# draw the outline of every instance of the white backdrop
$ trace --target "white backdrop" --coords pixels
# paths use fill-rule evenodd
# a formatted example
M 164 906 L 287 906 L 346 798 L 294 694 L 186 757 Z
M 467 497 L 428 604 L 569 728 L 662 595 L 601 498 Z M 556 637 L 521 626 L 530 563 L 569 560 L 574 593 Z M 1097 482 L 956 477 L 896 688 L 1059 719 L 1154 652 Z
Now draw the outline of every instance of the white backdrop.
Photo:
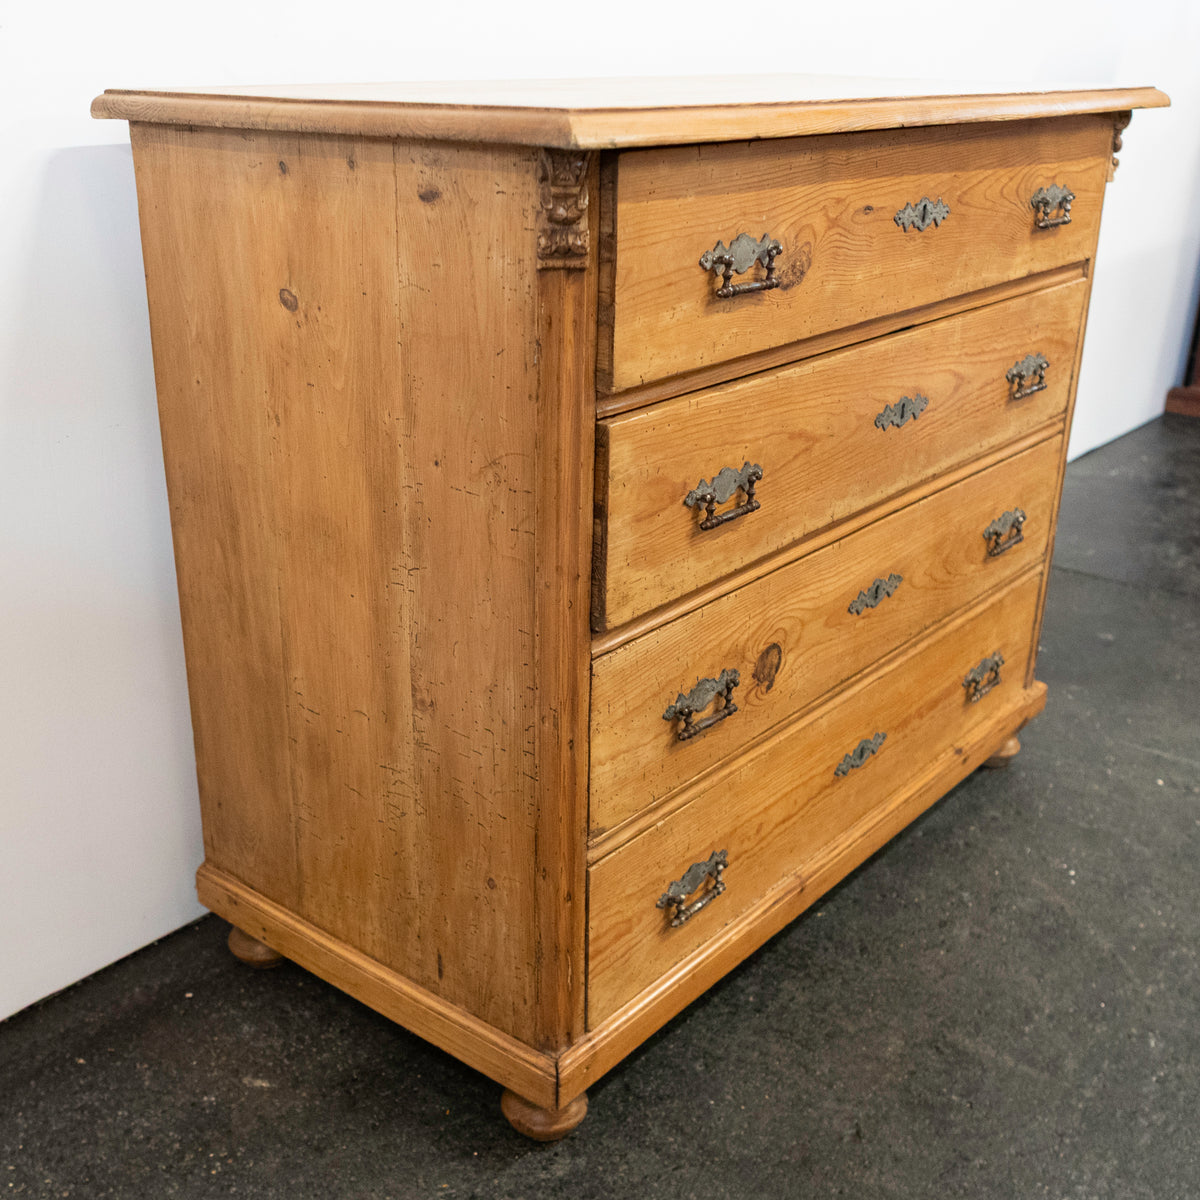
M 4 153 L 0 174 L 0 909 L 0 1018 L 96 970 L 199 914 L 191 883 L 201 852 L 189 718 L 155 405 L 131 163 L 125 125 L 88 120 L 88 103 L 103 87 L 434 78 L 808 72 L 1045 83 L 1154 84 L 1172 94 L 1174 108 L 1135 115 L 1106 208 L 1072 454 L 1092 448 L 1159 414 L 1167 387 L 1179 381 L 1200 278 L 1200 127 L 1200 7 L 1192 0 L 1065 0 L 1039 5 L 904 5 L 902 0 L 858 0 L 854 5 L 740 2 L 736 6 L 611 0 L 604 5 L 448 0 L 438 4 L 215 0 L 197 8 L 134 0 L 7 5 L 0 16 L 0 108 Z

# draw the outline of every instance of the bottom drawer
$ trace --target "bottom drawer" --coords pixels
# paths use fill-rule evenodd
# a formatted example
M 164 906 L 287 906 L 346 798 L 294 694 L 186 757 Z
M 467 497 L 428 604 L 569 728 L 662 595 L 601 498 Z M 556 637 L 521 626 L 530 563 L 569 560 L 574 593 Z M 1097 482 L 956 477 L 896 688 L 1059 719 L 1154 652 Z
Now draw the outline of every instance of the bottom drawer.
M 720 930 L 787 876 L 804 870 L 806 863 L 899 790 L 1001 709 L 1021 705 L 1041 578 L 1040 570 L 1022 577 L 986 606 L 921 643 L 895 665 L 860 682 L 801 723 L 787 729 L 706 782 L 693 799 L 592 866 L 589 871 L 588 1025 L 594 1027 Z M 672 882 L 685 894 L 666 900 Z M 998 673 L 984 661 L 1003 657 Z M 974 672 L 980 683 L 966 685 Z

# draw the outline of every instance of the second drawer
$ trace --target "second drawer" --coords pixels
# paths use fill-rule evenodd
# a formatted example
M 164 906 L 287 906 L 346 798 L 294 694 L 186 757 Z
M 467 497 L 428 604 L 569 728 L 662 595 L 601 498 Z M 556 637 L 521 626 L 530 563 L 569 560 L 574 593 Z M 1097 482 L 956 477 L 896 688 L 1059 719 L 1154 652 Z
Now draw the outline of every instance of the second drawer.
M 596 659 L 592 671 L 590 817 L 593 834 L 600 834 L 676 790 L 943 617 L 989 593 L 1044 556 L 1053 516 L 1062 439 L 1060 435 L 956 484 Z M 719 682 L 723 672 L 736 672 L 740 682 L 730 690 L 737 711 L 696 735 L 680 739 L 684 719 L 664 720 L 666 707 L 704 678 Z M 718 696 L 696 714 L 694 726 L 722 710 Z
M 1081 280 L 928 324 L 899 334 L 689 395 L 600 423 L 595 627 L 611 628 L 796 543 L 833 522 L 848 520 L 883 501 L 1063 416 L 1067 407 L 1087 283 Z

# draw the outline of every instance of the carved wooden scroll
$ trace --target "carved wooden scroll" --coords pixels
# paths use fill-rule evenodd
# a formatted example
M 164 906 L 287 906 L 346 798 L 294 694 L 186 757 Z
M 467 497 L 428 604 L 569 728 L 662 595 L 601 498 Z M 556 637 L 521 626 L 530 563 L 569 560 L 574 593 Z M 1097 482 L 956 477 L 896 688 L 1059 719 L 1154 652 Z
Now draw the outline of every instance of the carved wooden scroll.
M 588 223 L 589 198 L 587 177 L 593 155 L 589 153 L 543 149 L 540 154 L 538 169 L 540 196 L 537 230 L 537 254 L 539 268 L 585 268 L 588 262 L 590 246 Z

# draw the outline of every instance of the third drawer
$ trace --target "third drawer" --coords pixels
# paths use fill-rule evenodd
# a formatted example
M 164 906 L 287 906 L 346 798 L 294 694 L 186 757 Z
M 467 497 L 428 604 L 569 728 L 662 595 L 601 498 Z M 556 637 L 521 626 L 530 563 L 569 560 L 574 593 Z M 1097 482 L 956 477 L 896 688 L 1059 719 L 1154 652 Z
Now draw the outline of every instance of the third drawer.
M 945 617 L 991 593 L 1044 556 L 1054 515 L 1063 437 L 1056 436 L 957 483 L 595 659 L 592 678 L 590 816 L 593 834 L 601 835 L 741 750 L 818 698 Z M 663 719 L 668 706 L 704 679 L 716 682 L 739 677 L 729 694 L 737 710 L 694 736 L 680 739 L 684 718 Z M 691 723 L 703 723 L 721 710 L 722 698 L 716 695 Z
M 902 333 L 672 400 L 599 423 L 597 552 L 594 621 L 597 629 L 611 629 L 769 555 L 785 550 L 835 522 L 855 523 L 871 507 L 1064 416 L 1068 403 L 1087 284 L 1082 279 L 931 323 Z M 711 514 L 703 495 L 708 484 L 714 492 Z

